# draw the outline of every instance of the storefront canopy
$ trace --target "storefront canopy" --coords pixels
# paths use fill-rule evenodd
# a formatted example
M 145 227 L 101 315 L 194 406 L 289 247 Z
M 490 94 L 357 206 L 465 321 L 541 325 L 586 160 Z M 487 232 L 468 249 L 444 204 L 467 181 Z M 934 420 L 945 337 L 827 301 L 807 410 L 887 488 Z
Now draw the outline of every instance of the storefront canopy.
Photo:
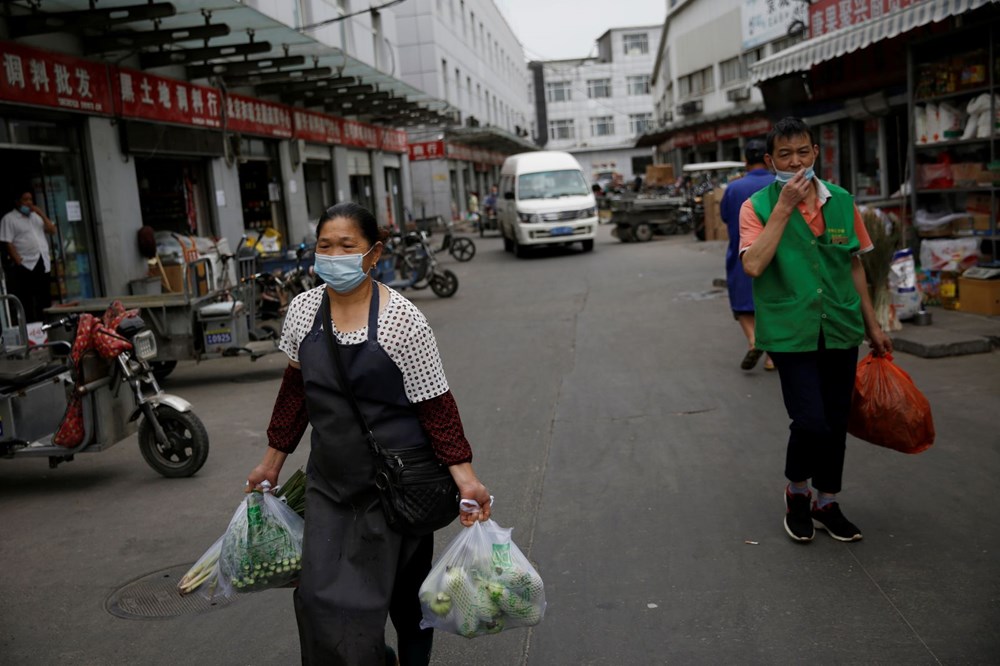
M 142 70 L 160 70 L 165 67 L 185 67 L 188 81 L 219 79 L 229 89 L 245 90 L 256 97 L 279 97 L 285 104 L 322 110 L 342 116 L 395 125 L 447 124 L 452 110 L 447 102 L 432 97 L 394 77 L 314 38 L 309 29 L 297 30 L 237 0 L 176 0 L 143 4 L 140 0 L 102 0 L 93 10 L 88 0 L 45 0 L 39 12 L 6 18 L 11 34 L 25 36 L 52 33 L 74 33 L 87 56 L 117 62 L 137 56 Z
M 538 146 L 528 140 L 496 127 L 486 128 L 454 128 L 447 131 L 446 136 L 447 140 L 463 144 L 468 146 L 506 154 L 510 154 L 538 150 Z
M 809 39 L 751 65 L 750 75 L 753 84 L 795 72 L 806 71 L 815 65 L 867 47 L 876 42 L 892 38 L 921 26 L 975 9 L 999 0 L 923 0 L 909 6 L 888 13 L 884 16 L 847 27 Z
M 716 113 L 706 114 L 672 123 L 668 126 L 657 129 L 640 135 L 636 140 L 634 147 L 639 148 L 659 145 L 675 134 L 698 127 L 707 126 L 720 123 L 724 121 L 739 121 L 750 118 L 755 119 L 764 111 L 765 107 L 763 103 L 755 102 L 727 109 Z

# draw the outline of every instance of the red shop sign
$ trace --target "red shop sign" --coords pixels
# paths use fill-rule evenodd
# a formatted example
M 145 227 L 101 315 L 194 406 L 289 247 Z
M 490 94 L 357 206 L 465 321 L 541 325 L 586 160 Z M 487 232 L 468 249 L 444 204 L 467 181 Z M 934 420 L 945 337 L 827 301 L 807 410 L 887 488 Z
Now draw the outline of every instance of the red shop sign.
M 696 133 L 696 140 L 698 144 L 712 143 L 717 140 L 715 128 L 710 127 L 697 130 Z
M 444 141 L 439 141 L 420 142 L 409 145 L 409 159 L 412 161 L 418 161 L 442 159 L 446 156 Z
M 447 157 L 450 159 L 455 159 L 461 161 L 473 161 L 472 150 L 464 145 L 448 143 L 446 146 Z
M 387 128 L 378 128 L 381 135 L 380 145 L 382 150 L 389 152 L 400 153 L 407 153 L 408 149 L 407 136 L 406 131 Z
M 343 135 L 342 140 L 343 144 L 349 146 L 362 148 L 375 149 L 379 149 L 379 136 L 378 129 L 374 126 L 356 121 L 342 120 Z
M 679 132 L 674 135 L 674 146 L 677 148 L 683 148 L 693 146 L 695 143 L 695 136 L 693 132 Z
M 9 42 L 0 42 L 0 100 L 95 114 L 111 115 L 113 111 L 111 89 L 106 65 Z
M 810 37 L 815 37 L 871 20 L 882 18 L 887 15 L 915 4 L 916 0 L 814 0 L 809 9 L 809 21 Z
M 739 128 L 740 135 L 744 137 L 752 137 L 764 134 L 771 130 L 771 123 L 765 118 L 758 118 L 754 119 L 740 121 Z
M 329 144 L 342 144 L 342 132 L 341 119 L 325 114 L 298 109 L 292 111 L 295 138 L 311 142 Z
M 720 140 L 724 140 L 736 138 L 739 134 L 739 128 L 737 123 L 733 122 L 720 125 L 716 128 L 716 137 Z
M 117 69 L 116 94 L 122 116 L 140 119 L 210 128 L 220 128 L 222 123 L 222 100 L 220 91 L 216 89 L 127 69 Z
M 291 138 L 294 130 L 291 111 L 283 105 L 263 101 L 239 95 L 226 95 L 226 109 L 227 129 L 234 132 L 281 138 Z

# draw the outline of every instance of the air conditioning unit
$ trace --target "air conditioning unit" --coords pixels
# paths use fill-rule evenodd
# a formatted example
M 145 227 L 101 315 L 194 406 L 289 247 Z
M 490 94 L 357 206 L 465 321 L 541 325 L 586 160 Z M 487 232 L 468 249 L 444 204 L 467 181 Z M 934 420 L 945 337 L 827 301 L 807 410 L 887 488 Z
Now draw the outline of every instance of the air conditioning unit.
M 745 101 L 750 99 L 750 88 L 745 86 L 731 89 L 726 92 L 726 97 L 729 102 L 736 102 Z
M 693 100 L 680 104 L 678 107 L 678 112 L 682 115 L 691 115 L 701 113 L 703 109 L 703 104 L 702 100 Z

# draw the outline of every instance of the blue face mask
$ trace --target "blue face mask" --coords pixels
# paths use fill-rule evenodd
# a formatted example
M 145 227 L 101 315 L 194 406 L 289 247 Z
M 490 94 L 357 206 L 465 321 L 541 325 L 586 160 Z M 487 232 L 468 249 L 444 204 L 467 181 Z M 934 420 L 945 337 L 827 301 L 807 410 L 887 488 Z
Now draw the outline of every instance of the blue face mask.
M 797 172 L 792 172 L 775 170 L 775 180 L 782 185 L 790 181 L 794 177 Z M 811 181 L 815 176 L 814 167 L 809 167 L 805 169 L 804 175 L 807 180 Z
M 30 207 L 26 205 L 22 205 L 19 207 L 19 211 L 24 215 L 29 215 L 31 211 Z
M 363 259 L 371 250 L 363 254 L 335 255 L 316 254 L 314 268 L 317 275 L 331 288 L 338 293 L 348 293 L 357 288 L 366 278 L 367 274 L 363 269 Z

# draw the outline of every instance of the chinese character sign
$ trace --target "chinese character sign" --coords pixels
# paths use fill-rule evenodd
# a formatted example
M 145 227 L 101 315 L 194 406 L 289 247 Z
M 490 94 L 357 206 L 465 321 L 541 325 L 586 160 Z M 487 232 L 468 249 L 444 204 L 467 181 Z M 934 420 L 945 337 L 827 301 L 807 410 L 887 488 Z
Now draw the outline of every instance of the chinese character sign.
M 112 111 L 112 99 L 106 65 L 8 42 L 0 42 L 0 100 L 16 103 L 58 108 L 95 114 L 110 115 Z
M 315 112 L 296 109 L 293 112 L 294 136 L 309 142 L 329 144 L 342 144 L 342 131 L 341 120 L 337 117 Z
M 408 153 L 407 135 L 405 131 L 385 128 L 378 128 L 381 138 L 380 145 L 381 149 L 388 152 L 401 153 Z
M 919 0 L 816 0 L 809 7 L 809 18 L 810 36 L 815 37 L 855 25 L 884 17 L 914 4 Z
M 794 22 L 799 21 L 807 28 L 813 12 L 807 4 L 798 0 L 744 0 L 741 13 L 743 50 L 751 49 L 786 35 Z
M 222 124 L 222 95 L 220 90 L 153 75 L 143 72 L 121 68 L 113 72 L 121 115 L 132 118 L 181 124 L 207 128 L 219 128 Z
M 226 95 L 226 126 L 229 131 L 280 138 L 291 138 L 293 134 L 292 110 L 281 105 L 238 95 Z

